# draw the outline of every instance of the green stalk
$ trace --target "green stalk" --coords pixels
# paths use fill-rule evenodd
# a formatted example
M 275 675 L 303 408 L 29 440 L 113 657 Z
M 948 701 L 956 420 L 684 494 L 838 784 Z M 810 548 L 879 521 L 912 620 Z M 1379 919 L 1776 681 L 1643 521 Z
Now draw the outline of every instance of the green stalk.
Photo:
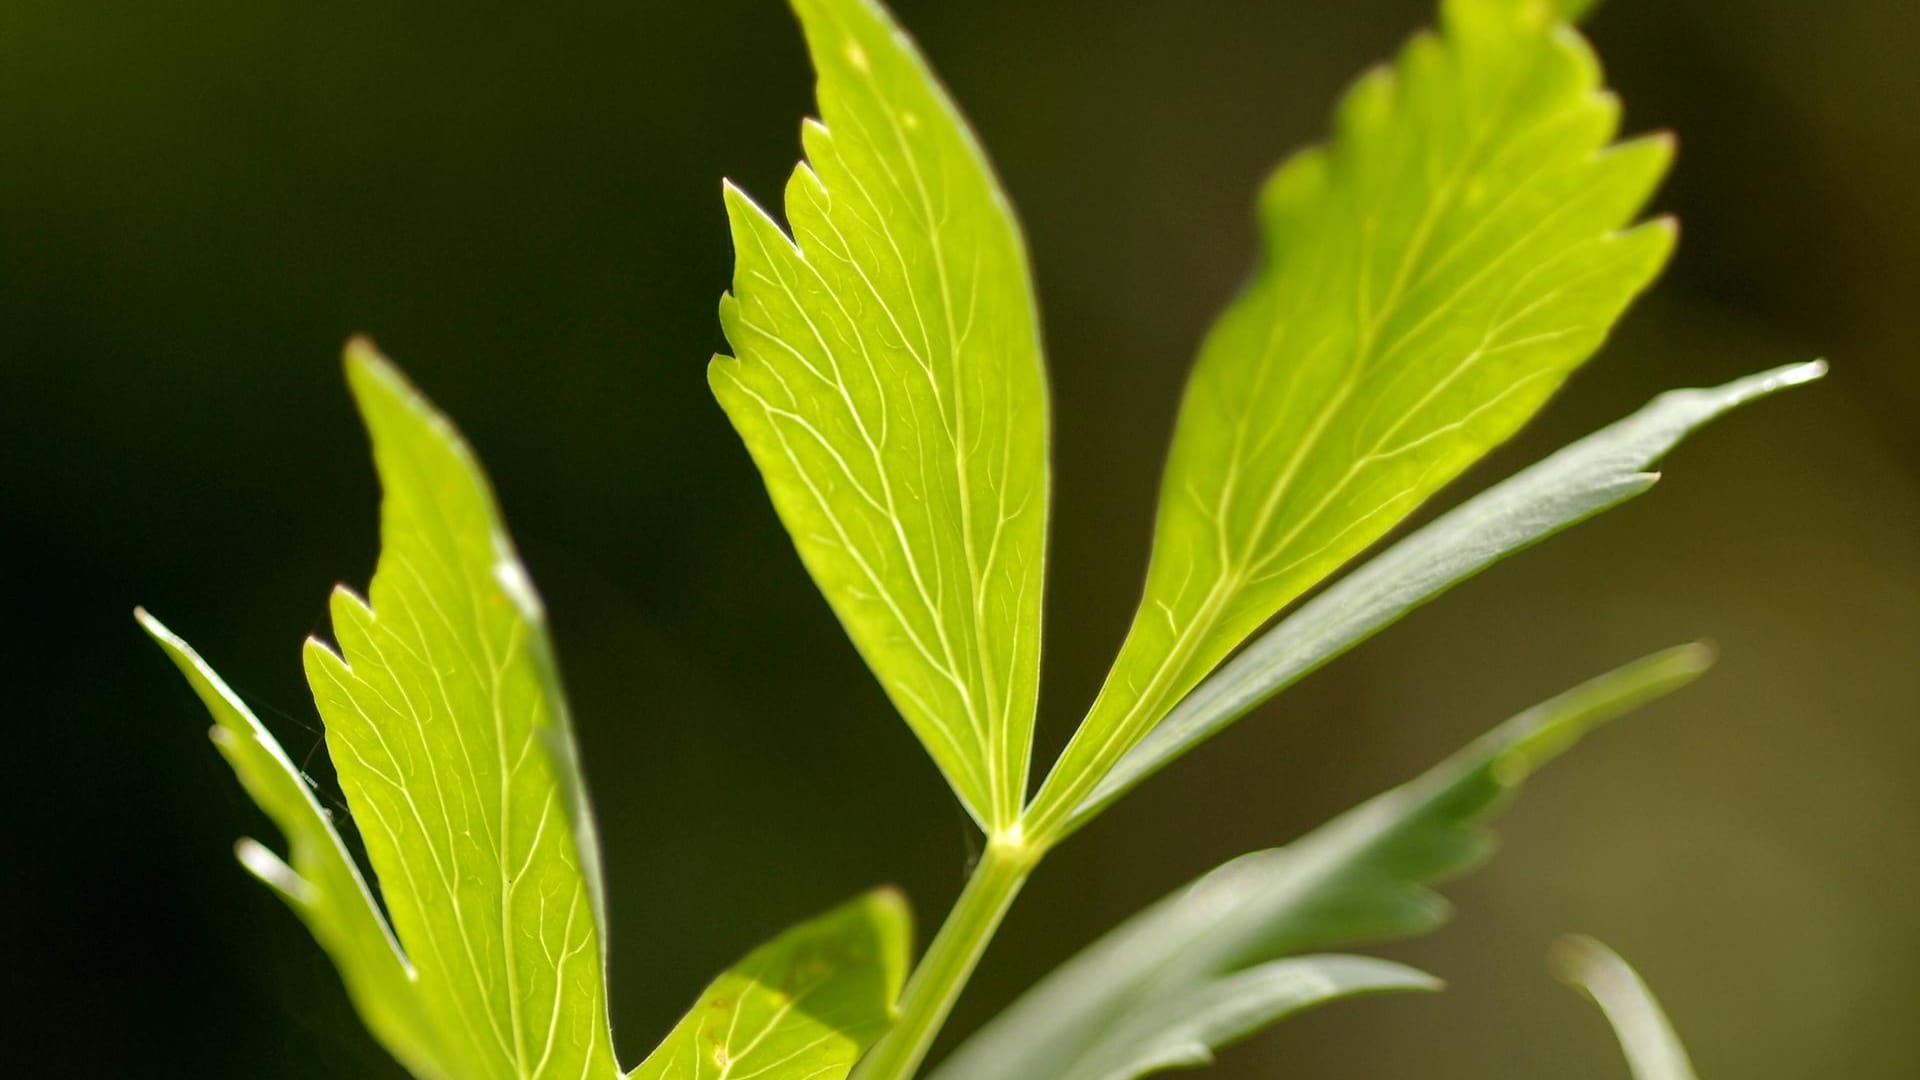
M 905 988 L 895 1024 L 856 1067 L 851 1080 L 912 1080 L 1009 908 L 1041 855 L 1039 846 L 996 838 L 990 845 Z

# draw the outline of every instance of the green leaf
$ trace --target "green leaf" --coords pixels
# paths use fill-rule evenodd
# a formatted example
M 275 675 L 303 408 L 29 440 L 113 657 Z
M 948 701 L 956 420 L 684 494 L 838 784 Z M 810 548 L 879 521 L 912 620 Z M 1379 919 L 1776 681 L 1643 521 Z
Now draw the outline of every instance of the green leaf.
M 237 696 L 188 645 L 143 610 L 135 610 L 138 621 L 175 663 L 217 722 L 209 734 L 252 798 L 287 838 L 291 856 L 285 861 L 254 840 L 242 840 L 235 849 L 244 867 L 272 889 L 294 910 L 333 960 L 363 1021 L 392 1055 L 417 1077 L 454 1080 L 409 968 L 326 811 L 279 744 Z
M 1102 774 L 1252 630 L 1374 541 L 1439 488 L 1519 427 L 1600 343 L 1623 309 L 1665 262 L 1675 234 L 1670 222 L 1627 227 L 1669 164 L 1671 140 L 1659 136 L 1611 146 L 1619 111 L 1587 46 L 1545 0 L 1444 0 L 1441 33 L 1416 36 L 1394 65 L 1363 77 L 1339 109 L 1333 143 L 1297 155 L 1268 181 L 1259 208 L 1266 256 L 1253 279 L 1208 336 L 1183 399 L 1161 494 L 1153 553 L 1142 603 L 1103 692 L 1041 794 L 1033 828 L 1044 834 L 1072 813 Z
M 734 357 L 716 356 L 709 371 L 713 390 L 747 445 L 801 557 L 862 655 L 969 811 L 990 832 L 1011 826 L 1023 803 L 1037 683 L 1049 479 L 1047 393 L 1023 242 L 1009 205 L 965 121 L 903 33 L 871 0 L 795 0 L 816 68 L 821 116 L 802 131 L 806 157 L 785 189 L 792 240 L 768 214 L 730 184 L 725 191 L 737 257 L 733 285 L 719 312 Z
M 328 746 L 402 945 L 412 963 L 421 1005 L 439 1038 L 442 1065 L 459 1078 L 617 1077 L 605 1004 L 597 847 L 540 604 L 509 540 L 480 467 L 452 427 L 367 342 L 355 341 L 347 349 L 347 376 L 368 427 L 383 488 L 380 557 L 366 602 L 341 587 L 330 604 L 339 653 L 310 638 L 304 653 L 308 678 L 327 729 Z
M 1161 990 L 1149 1007 L 1133 1010 L 1055 1080 L 1126 1080 L 1168 1070 L 1196 1068 L 1213 1063 L 1214 1052 L 1269 1025 L 1312 1007 L 1355 996 L 1440 989 L 1437 979 L 1396 963 L 1364 957 L 1331 955 L 1276 960 L 1180 988 Z
M 1690 1060 L 1673 1027 L 1648 986 L 1626 962 L 1604 944 L 1585 936 L 1568 936 L 1556 944 L 1552 957 L 1552 968 L 1568 984 L 1583 991 L 1597 1003 L 1612 1025 L 1626 1054 L 1635 1080 L 1695 1080 L 1696 1075 Z
M 631 1077 L 635 1080 L 722 1080 L 731 1077 L 759 1080 L 834 1080 L 846 1076 L 859 1056 L 889 1026 L 909 962 L 911 920 L 904 899 L 894 890 L 878 890 L 788 931 L 753 952 L 709 985 L 692 1009 Z
M 1197 687 L 1100 782 L 1069 825 L 1075 829 L 1140 782 L 1299 679 L 1486 567 L 1559 531 L 1651 489 L 1658 475 L 1644 471 L 1695 429 L 1748 401 L 1819 378 L 1826 367 L 1819 361 L 1782 367 L 1710 389 L 1677 390 L 1661 395 L 1639 412 L 1575 443 L 1455 508 L 1360 567 L 1299 608 Z
M 1579 686 L 1508 721 L 1419 778 L 1357 807 L 1289 846 L 1241 857 L 1180 890 L 1093 944 L 1051 974 L 967 1043 L 937 1072 L 935 1080 L 999 1080 L 1005 1076 L 1062 1076 L 1118 1039 L 1137 1040 L 1153 1016 L 1229 974 L 1304 951 L 1426 932 L 1444 921 L 1447 908 L 1427 886 L 1467 870 L 1491 850 L 1483 822 L 1537 769 L 1597 725 L 1697 678 L 1710 660 L 1706 649 L 1692 644 L 1651 656 Z

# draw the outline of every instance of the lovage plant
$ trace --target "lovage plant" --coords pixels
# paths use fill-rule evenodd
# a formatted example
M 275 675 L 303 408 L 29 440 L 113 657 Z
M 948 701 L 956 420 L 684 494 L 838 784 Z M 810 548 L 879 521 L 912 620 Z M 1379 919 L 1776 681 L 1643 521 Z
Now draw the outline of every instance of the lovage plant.
M 308 924 L 374 1035 L 417 1077 L 441 1079 L 572 1077 L 904 1080 L 915 1075 L 999 923 L 1045 855 L 1133 787 L 1297 679 L 1504 556 L 1649 489 L 1648 467 L 1694 428 L 1747 400 L 1820 375 L 1817 363 L 1784 368 L 1713 389 L 1676 391 L 1449 511 L 1297 604 L 1520 426 L 1593 351 L 1672 250 L 1671 222 L 1634 223 L 1672 156 L 1664 136 L 1613 142 L 1618 113 L 1566 0 L 1443 0 L 1440 25 L 1355 84 L 1339 108 L 1332 140 L 1281 165 L 1260 194 L 1261 264 L 1206 338 L 1178 412 L 1141 604 L 1105 685 L 1065 750 L 1041 775 L 1032 763 L 1050 498 L 1048 392 L 1026 254 L 1014 215 L 974 136 L 915 48 L 873 0 L 794 0 L 819 78 L 819 110 L 784 196 L 784 225 L 739 188 L 725 189 L 738 263 L 719 315 L 733 354 L 711 361 L 711 387 L 758 465 L 795 548 L 860 653 L 987 841 L 967 887 L 916 964 L 903 899 L 882 889 L 788 931 L 722 974 L 653 1052 L 628 1071 L 610 1038 L 598 841 L 542 610 L 475 458 L 449 424 L 364 340 L 348 345 L 347 370 L 383 481 L 382 552 L 368 593 L 334 592 L 332 644 L 309 640 L 304 659 L 334 764 L 378 885 L 378 899 L 307 781 L 237 696 L 175 635 L 140 615 L 215 716 L 214 741 L 289 844 L 286 856 L 243 840 L 239 858 Z M 1693 679 L 1708 663 L 1702 646 L 1681 646 L 1619 669 L 1513 718 L 1433 770 L 1284 847 L 1245 856 L 1181 890 L 1080 953 L 939 1064 L 940 1080 L 1117 1080 L 1209 1061 L 1212 1049 L 1287 1014 L 1340 996 L 1432 988 L 1432 978 L 1392 962 L 1315 951 L 1426 931 L 1446 913 L 1430 884 L 1469 867 L 1487 851 L 1484 821 L 1533 771 L 1601 721 Z M 1563 948 L 1563 971 L 1607 1006 L 1643 1077 L 1688 1076 L 1685 1057 L 1632 972 L 1596 943 Z

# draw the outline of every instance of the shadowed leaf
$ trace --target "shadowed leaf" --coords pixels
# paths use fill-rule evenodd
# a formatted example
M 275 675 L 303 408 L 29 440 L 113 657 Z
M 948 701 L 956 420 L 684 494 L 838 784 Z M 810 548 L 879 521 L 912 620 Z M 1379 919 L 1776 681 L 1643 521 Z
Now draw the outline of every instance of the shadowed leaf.
M 1233 998 L 1232 981 L 1253 969 L 1306 951 L 1423 933 L 1442 923 L 1448 909 L 1429 887 L 1477 864 L 1492 848 L 1483 823 L 1536 770 L 1597 725 L 1697 678 L 1710 660 L 1705 648 L 1693 644 L 1656 654 L 1588 682 L 1515 717 L 1414 781 L 1374 798 L 1285 847 L 1241 857 L 1175 893 L 1086 948 L 1043 980 L 961 1048 L 937 1071 L 933 1080 L 999 1080 L 1006 1077 L 1078 1077 L 1095 1062 L 1131 1062 L 1083 1074 L 1118 1080 L 1168 1066 L 1160 1057 L 1130 1048 L 1151 1046 L 1162 1018 L 1184 1016 L 1193 1001 L 1221 993 Z M 1404 971 L 1379 988 L 1417 988 L 1425 983 Z M 1243 1035 L 1252 1024 L 1221 1027 L 1222 1035 Z M 1179 1063 L 1205 1061 L 1196 1050 Z
M 288 839 L 291 855 L 285 860 L 254 840 L 242 840 L 235 850 L 246 869 L 275 891 L 303 921 L 334 962 L 361 1018 L 384 1046 L 417 1077 L 450 1080 L 455 1076 L 442 1063 L 442 1049 L 417 992 L 411 971 L 325 809 L 279 744 L 231 689 L 188 645 L 142 609 L 135 611 L 139 622 L 174 662 L 217 722 L 210 736 L 253 799 Z
M 879 890 L 792 929 L 747 956 L 708 986 L 695 1006 L 631 1077 L 635 1080 L 833 1080 L 846 1076 L 861 1053 L 888 1027 L 908 966 L 911 926 L 904 900 L 892 890 Z

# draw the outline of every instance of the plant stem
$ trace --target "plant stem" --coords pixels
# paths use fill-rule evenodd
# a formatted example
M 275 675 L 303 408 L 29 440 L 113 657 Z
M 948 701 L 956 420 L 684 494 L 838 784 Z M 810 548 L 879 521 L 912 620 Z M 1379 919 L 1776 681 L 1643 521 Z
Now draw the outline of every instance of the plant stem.
M 1042 852 L 1036 845 L 996 838 L 988 847 L 941 928 L 905 987 L 896 1023 L 860 1062 L 851 1080 L 912 1080 L 990 941 Z

